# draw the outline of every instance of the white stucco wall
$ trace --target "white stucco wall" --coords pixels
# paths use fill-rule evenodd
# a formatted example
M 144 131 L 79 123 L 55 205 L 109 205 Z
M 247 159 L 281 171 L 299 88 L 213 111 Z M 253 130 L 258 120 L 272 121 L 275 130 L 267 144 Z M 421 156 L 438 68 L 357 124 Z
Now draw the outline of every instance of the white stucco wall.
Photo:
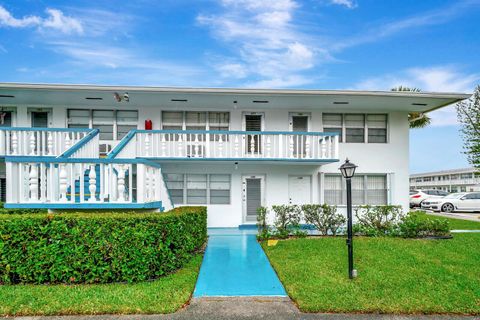
M 341 162 L 334 163 L 321 166 L 317 165 L 248 163 L 240 162 L 236 171 L 233 163 L 217 163 L 195 162 L 169 163 L 163 164 L 164 172 L 187 173 L 232 173 L 231 200 L 231 205 L 208 205 L 209 212 L 208 223 L 210 227 L 233 227 L 243 223 L 242 188 L 242 175 L 249 174 L 264 174 L 266 178 L 265 205 L 282 204 L 288 204 L 288 175 L 311 175 L 312 202 L 317 203 L 322 201 L 322 188 L 319 177 L 326 173 L 339 173 L 338 168 L 341 163 L 347 157 L 358 166 L 357 173 L 375 173 L 388 174 L 390 178 L 390 203 L 402 205 L 404 209 L 408 210 L 409 172 L 409 131 L 407 117 L 407 112 L 390 112 L 389 116 L 388 131 L 388 143 L 375 144 L 361 143 L 341 143 L 339 149 Z M 276 110 L 270 106 L 264 111 L 264 131 L 289 131 L 289 112 L 303 112 L 311 114 L 310 131 L 322 131 L 322 110 L 329 112 L 335 112 L 335 110 L 319 107 L 315 110 L 301 110 L 294 108 L 290 110 L 281 109 Z M 145 119 L 152 120 L 154 129 L 161 129 L 161 110 L 194 110 L 221 111 L 221 109 L 212 110 L 208 108 L 199 109 L 172 107 L 142 107 L 132 103 L 123 105 L 112 105 L 111 109 L 139 110 L 138 128 L 143 129 Z M 41 106 L 45 108 L 52 108 L 50 127 L 66 127 L 67 108 L 87 108 L 84 106 Z M 250 111 L 259 112 L 259 109 L 253 110 L 248 110 L 225 108 L 223 111 L 229 111 L 231 120 L 230 130 L 242 130 L 242 113 Z M 28 114 L 28 107 L 34 108 L 40 106 L 17 106 L 17 110 L 14 120 L 16 126 L 30 126 L 30 120 Z M 351 110 L 358 113 L 364 112 L 368 114 L 368 110 Z

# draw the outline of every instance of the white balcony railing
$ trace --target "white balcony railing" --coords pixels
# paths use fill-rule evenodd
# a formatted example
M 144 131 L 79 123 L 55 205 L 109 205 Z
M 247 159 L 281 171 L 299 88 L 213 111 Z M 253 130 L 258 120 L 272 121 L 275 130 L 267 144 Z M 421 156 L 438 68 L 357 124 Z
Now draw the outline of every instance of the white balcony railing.
M 115 158 L 127 158 L 133 156 L 147 158 L 174 159 L 193 158 L 218 159 L 253 159 L 276 160 L 281 159 L 290 160 L 331 160 L 338 159 L 338 135 L 330 133 L 314 132 L 261 132 L 239 131 L 188 131 L 154 130 L 150 131 L 142 130 L 133 130 L 123 145 L 121 142 L 108 157 Z
M 57 156 L 61 154 L 71 147 L 91 132 L 91 129 L 76 128 L 30 128 L 0 127 L 0 156 Z
M 122 204 L 147 203 L 162 201 L 162 205 L 167 211 L 173 207 L 164 182 L 160 166 L 145 160 L 130 161 L 98 159 L 67 159 L 57 158 L 51 159 L 24 162 L 19 160 L 6 162 L 7 188 L 7 205 L 18 204 L 61 204 L 61 205 L 86 203 L 91 204 Z

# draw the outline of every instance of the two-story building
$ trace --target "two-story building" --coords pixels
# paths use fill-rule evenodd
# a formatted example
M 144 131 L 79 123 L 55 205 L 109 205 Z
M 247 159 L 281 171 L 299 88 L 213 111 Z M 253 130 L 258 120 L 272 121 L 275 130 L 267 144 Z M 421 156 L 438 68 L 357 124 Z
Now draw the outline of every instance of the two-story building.
M 409 112 L 428 112 L 467 98 L 466 94 L 413 92 L 378 92 L 339 90 L 294 90 L 177 88 L 0 83 L 0 152 L 5 160 L 1 170 L 4 178 L 0 186 L 5 192 L 6 207 L 39 207 L 52 209 L 129 208 L 167 209 L 179 205 L 208 205 L 208 224 L 212 227 L 233 227 L 256 222 L 256 208 L 261 205 L 320 203 L 334 204 L 344 211 L 345 203 L 345 185 L 338 168 L 347 157 L 359 167 L 352 183 L 354 204 L 396 204 L 408 209 L 409 181 Z
M 443 190 L 449 192 L 473 192 L 480 191 L 480 176 L 475 168 L 471 167 L 469 168 L 464 168 L 422 173 L 418 173 L 410 175 L 410 188 L 419 190 L 426 189 L 430 189 Z

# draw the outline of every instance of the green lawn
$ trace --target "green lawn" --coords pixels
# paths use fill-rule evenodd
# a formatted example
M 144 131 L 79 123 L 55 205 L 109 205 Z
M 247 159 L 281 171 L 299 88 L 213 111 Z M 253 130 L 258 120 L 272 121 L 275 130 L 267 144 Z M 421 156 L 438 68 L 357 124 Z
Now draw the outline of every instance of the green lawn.
M 446 219 L 448 220 L 450 224 L 450 228 L 453 230 L 480 230 L 480 218 L 477 223 L 477 221 L 464 220 L 452 218 L 448 218 L 436 216 L 420 212 L 416 213 L 421 217 L 426 217 L 434 219 Z
M 262 246 L 289 294 L 303 312 L 369 312 L 392 313 L 443 313 L 480 314 L 480 234 L 455 234 L 453 240 L 421 240 L 394 238 L 354 238 L 355 264 L 359 277 L 353 281 L 348 279 L 347 268 L 347 250 L 344 237 L 310 238 L 280 241 L 275 247 Z
M 123 314 L 140 313 L 144 314 L 159 313 L 172 313 L 182 307 L 190 298 L 193 291 L 202 259 L 202 255 L 196 255 L 185 267 L 174 273 L 153 281 L 130 284 L 69 285 L 24 285 L 0 286 L 0 316 L 13 315 L 58 315 L 81 314 Z

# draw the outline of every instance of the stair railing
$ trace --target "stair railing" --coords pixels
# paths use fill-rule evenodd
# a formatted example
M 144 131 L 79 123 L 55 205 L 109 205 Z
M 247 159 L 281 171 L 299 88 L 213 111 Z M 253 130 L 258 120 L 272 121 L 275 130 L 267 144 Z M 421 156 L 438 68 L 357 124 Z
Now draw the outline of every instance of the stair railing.
M 67 150 L 89 134 L 92 129 L 84 128 L 40 128 L 8 127 L 0 127 L 0 156 L 58 156 Z

